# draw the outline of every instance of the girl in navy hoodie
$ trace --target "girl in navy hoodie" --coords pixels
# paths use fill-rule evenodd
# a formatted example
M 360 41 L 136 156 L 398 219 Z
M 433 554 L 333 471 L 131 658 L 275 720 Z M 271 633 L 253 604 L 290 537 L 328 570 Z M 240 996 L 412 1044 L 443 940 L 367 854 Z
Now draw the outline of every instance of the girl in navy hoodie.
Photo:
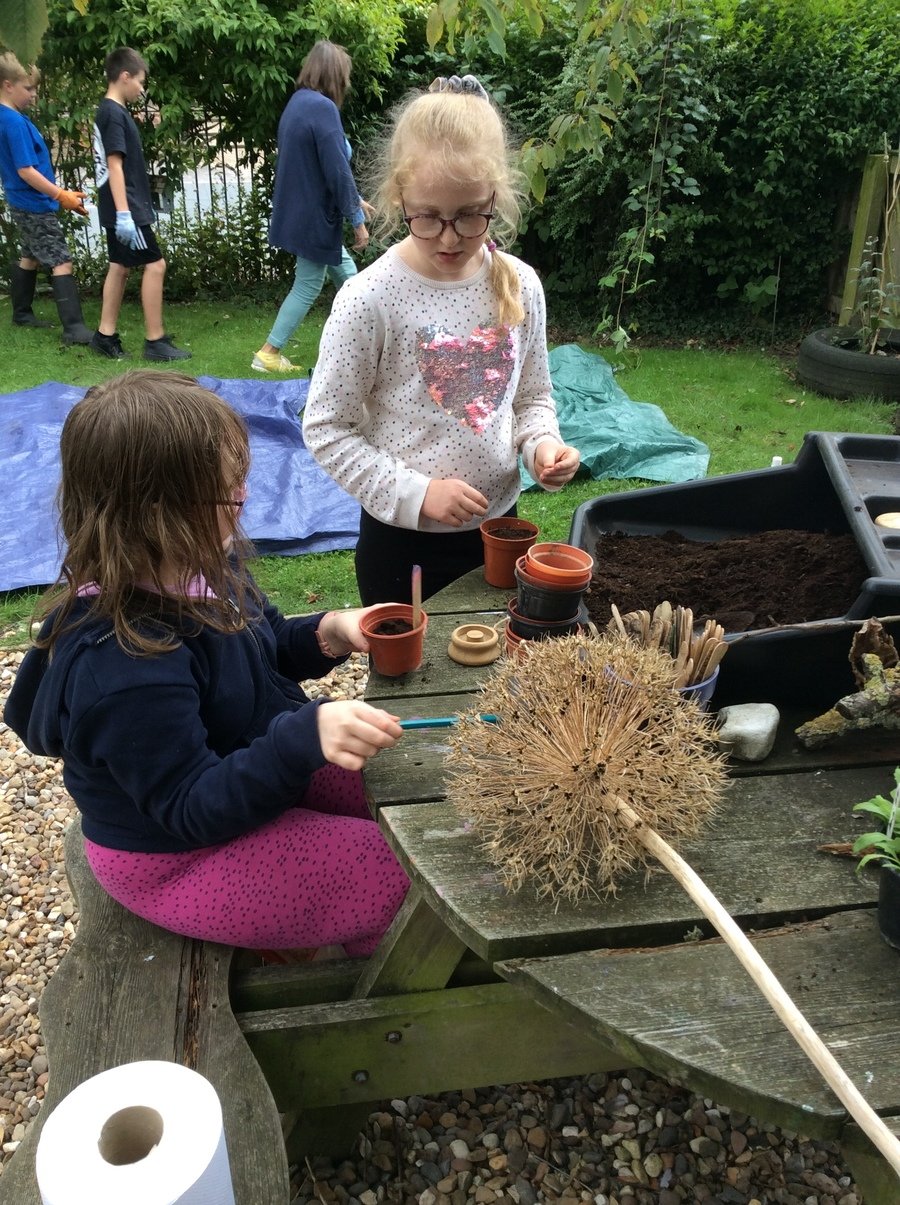
M 59 580 L 46 597 L 41 634 L 21 666 L 5 712 L 6 721 L 35 753 L 62 758 L 64 782 L 81 812 L 87 858 L 100 884 L 130 911 L 179 934 L 239 946 L 281 949 L 341 944 L 352 957 L 373 951 L 403 899 L 409 883 L 367 810 L 359 771 L 368 759 L 402 735 L 396 718 L 361 701 L 309 701 L 297 682 L 326 674 L 354 650 L 367 651 L 358 609 L 287 619 L 262 596 L 240 559 L 239 522 L 249 466 L 248 437 L 240 416 L 192 378 L 170 372 L 135 371 L 93 387 L 68 415 L 61 438 L 60 520 L 67 547 Z

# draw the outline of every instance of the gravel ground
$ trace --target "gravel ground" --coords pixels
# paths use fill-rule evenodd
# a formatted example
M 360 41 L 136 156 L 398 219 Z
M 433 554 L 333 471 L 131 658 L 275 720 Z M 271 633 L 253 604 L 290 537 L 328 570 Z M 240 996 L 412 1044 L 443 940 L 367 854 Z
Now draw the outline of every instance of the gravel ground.
M 414 1205 L 524 1205 L 560 1199 L 606 1205 L 774 1205 L 862 1205 L 834 1144 L 814 1142 L 720 1107 L 636 1068 L 618 1074 L 450 1092 L 436 1099 L 418 1097 L 381 1103 L 354 1153 L 341 1163 L 313 1157 L 295 1171 L 296 1205 L 376 1205 L 383 1201 Z M 78 919 L 63 869 L 63 835 L 73 812 L 56 761 L 32 756 L 0 722 L 0 931 L 3 937 L 0 959 L 0 1174 L 40 1107 L 49 1073 L 37 1012 L 41 991 L 71 941 Z M 309 692 L 359 698 L 366 685 L 366 659 L 356 657 Z M 0 654 L 0 708 L 5 701 L 22 653 Z

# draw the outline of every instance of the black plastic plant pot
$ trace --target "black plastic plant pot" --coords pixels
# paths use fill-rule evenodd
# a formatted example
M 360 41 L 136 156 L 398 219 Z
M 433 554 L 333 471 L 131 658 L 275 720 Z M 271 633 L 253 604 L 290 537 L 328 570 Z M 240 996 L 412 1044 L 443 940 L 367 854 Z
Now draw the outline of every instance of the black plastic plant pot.
M 878 923 L 881 934 L 886 943 L 895 949 L 900 950 L 900 872 L 891 866 L 883 863 L 880 870 L 879 895 L 877 913 Z
M 581 605 L 585 588 L 570 590 L 535 585 L 523 579 L 516 570 L 517 596 L 516 608 L 520 616 L 528 619 L 542 621 L 570 621 L 574 623 Z
M 510 599 L 507 609 L 509 627 L 514 634 L 526 640 L 544 639 L 548 637 L 572 635 L 580 629 L 580 616 L 577 606 L 575 614 L 560 620 L 537 619 L 524 616 L 516 605 L 516 600 Z

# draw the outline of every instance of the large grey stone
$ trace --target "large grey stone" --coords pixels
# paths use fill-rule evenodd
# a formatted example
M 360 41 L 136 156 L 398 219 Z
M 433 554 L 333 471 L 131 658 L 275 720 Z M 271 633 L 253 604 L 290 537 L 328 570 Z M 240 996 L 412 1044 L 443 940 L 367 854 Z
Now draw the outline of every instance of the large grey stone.
M 768 703 L 747 703 L 723 707 L 719 710 L 717 739 L 719 748 L 725 753 L 738 760 L 753 762 L 765 760 L 774 746 L 780 716 L 777 707 Z

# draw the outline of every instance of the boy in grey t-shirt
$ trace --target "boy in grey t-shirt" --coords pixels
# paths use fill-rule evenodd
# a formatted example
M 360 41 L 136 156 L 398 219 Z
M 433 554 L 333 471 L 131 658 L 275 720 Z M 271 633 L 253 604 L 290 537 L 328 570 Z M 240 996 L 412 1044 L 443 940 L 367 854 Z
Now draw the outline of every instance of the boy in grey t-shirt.
M 110 264 L 104 284 L 100 324 L 90 344 L 97 353 L 116 360 L 126 355 L 116 328 L 126 285 L 132 268 L 142 267 L 141 299 L 145 326 L 144 359 L 158 361 L 190 359 L 190 352 L 175 347 L 164 328 L 162 314 L 163 283 L 166 265 L 152 228 L 155 217 L 140 136 L 127 105 L 143 97 L 147 71 L 146 61 L 132 48 L 122 47 L 110 53 L 105 60 L 108 89 L 96 112 L 93 146 L 100 224 L 105 228 Z

